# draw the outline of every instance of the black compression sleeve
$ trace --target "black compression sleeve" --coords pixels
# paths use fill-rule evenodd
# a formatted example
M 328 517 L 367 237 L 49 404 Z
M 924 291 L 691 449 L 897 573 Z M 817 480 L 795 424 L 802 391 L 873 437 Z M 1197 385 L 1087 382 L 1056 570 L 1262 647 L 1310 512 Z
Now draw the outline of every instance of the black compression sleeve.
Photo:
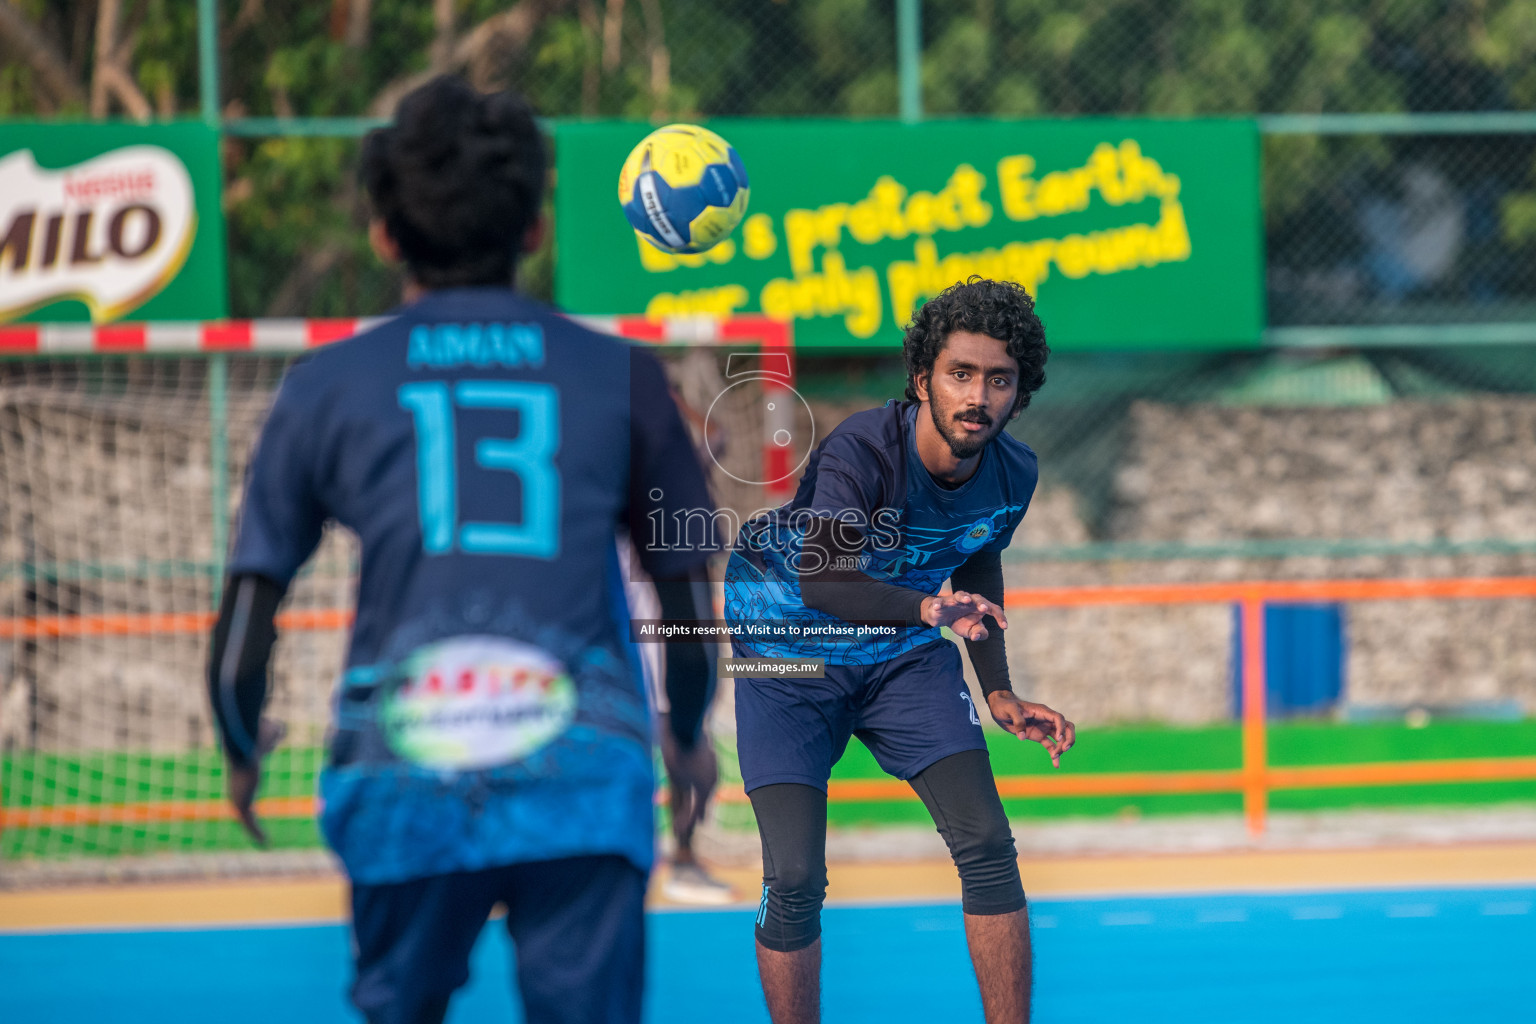
M 827 794 L 814 786 L 797 783 L 777 783 L 756 787 L 749 792 L 762 846 L 764 901 L 760 907 L 756 932 L 757 941 L 769 950 L 784 953 L 805 949 L 821 935 L 821 911 L 828 882 L 826 868 Z
M 256 756 L 260 714 L 267 695 L 269 662 L 276 639 L 275 616 L 286 589 L 264 576 L 242 574 L 227 579 L 221 609 L 213 631 L 207 681 L 213 717 L 228 759 L 237 765 L 248 765 Z
M 666 655 L 665 687 L 669 705 L 668 724 L 680 748 L 690 751 L 700 738 L 704 716 L 712 699 L 715 679 L 715 645 L 701 640 L 675 640 L 667 642 Z M 663 619 L 703 624 L 713 622 L 715 618 L 706 569 L 699 567 L 682 577 L 656 580 L 655 585 Z
M 852 623 L 898 622 L 913 626 L 925 625 L 921 615 L 921 605 L 926 595 L 919 591 L 878 581 L 855 568 L 865 543 L 864 537 L 856 528 L 830 517 L 816 517 L 806 528 L 803 544 L 800 577 L 802 597 L 806 606 Z
M 1011 690 L 1004 634 L 992 616 L 983 619 L 989 635 L 984 641 L 965 640 L 966 648 L 984 695 Z M 999 607 L 1003 606 L 1004 585 L 1000 552 L 978 552 L 953 571 L 951 582 L 954 590 L 978 594 Z

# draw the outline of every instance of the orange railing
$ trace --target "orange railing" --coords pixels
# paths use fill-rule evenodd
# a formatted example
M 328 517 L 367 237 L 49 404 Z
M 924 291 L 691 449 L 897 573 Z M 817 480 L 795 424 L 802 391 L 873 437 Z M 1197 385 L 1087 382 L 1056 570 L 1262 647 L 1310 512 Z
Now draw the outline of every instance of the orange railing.
M 1265 826 L 1269 792 L 1273 789 L 1315 788 L 1448 782 L 1536 780 L 1536 757 L 1477 759 L 1276 768 L 1267 765 L 1264 605 L 1270 602 L 1536 597 L 1536 577 L 1380 579 L 1157 584 L 1020 589 L 1007 592 L 1006 608 L 1212 603 L 1238 603 L 1241 613 L 1242 716 L 1242 767 L 1238 772 L 1120 773 L 1115 790 L 1067 785 L 1037 786 L 1046 780 L 1023 779 L 999 780 L 1008 784 L 1006 795 L 1033 795 L 1029 790 L 1124 795 L 1241 791 L 1249 832 L 1261 835 Z M 1106 782 L 1109 776 L 1094 776 L 1094 782 Z M 1091 777 L 1076 776 L 1079 786 Z
M 1270 602 L 1525 598 L 1536 598 L 1536 577 L 1377 579 L 1154 584 L 1011 589 L 1006 593 L 1006 609 L 1123 605 L 1238 604 L 1241 618 L 1240 654 L 1243 680 L 1242 759 L 1240 769 L 1061 774 L 998 778 L 998 789 L 1004 797 L 1128 796 L 1241 792 L 1249 831 L 1256 836 L 1264 832 L 1271 790 L 1507 781 L 1536 781 L 1536 756 L 1276 767 L 1268 764 L 1266 704 L 1264 606 Z M 829 786 L 829 799 L 851 801 L 888 801 L 914 798 L 907 784 L 894 779 L 834 780 Z M 743 793 L 725 793 L 722 800 L 745 800 Z
M 1497 577 L 1148 584 L 1013 589 L 1006 594 L 1007 609 L 1119 605 L 1236 604 L 1240 607 L 1243 678 L 1242 760 L 1240 769 L 1061 774 L 998 778 L 999 790 L 1004 797 L 1125 796 L 1241 792 L 1249 829 L 1256 835 L 1264 830 L 1269 794 L 1273 790 L 1469 782 L 1536 781 L 1536 756 L 1279 767 L 1268 765 L 1263 607 L 1269 602 L 1536 598 L 1536 577 Z M 118 804 L 82 804 L 0 809 L 0 827 L 31 827 L 229 819 L 228 808 L 220 801 L 162 801 Z M 45 637 L 131 635 L 202 632 L 212 627 L 211 613 L 57 616 L 0 619 L 0 640 Z M 884 801 L 913 799 L 909 786 L 895 779 L 835 780 L 828 789 L 831 800 Z M 341 610 L 290 611 L 278 617 L 281 630 L 331 630 L 349 627 L 351 614 Z M 300 817 L 314 812 L 312 798 L 281 797 L 261 800 L 259 810 L 272 817 Z M 726 803 L 746 800 L 740 790 L 720 793 Z

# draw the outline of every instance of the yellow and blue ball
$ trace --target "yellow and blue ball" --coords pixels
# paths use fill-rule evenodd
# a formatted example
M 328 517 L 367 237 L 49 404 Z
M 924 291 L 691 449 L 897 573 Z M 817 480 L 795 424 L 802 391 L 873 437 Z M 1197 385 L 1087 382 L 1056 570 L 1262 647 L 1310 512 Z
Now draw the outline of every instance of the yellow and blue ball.
M 624 163 L 619 180 L 619 200 L 627 219 L 652 245 L 671 253 L 700 253 L 725 239 L 743 219 L 749 198 L 749 181 L 744 165 L 735 150 L 717 134 L 697 125 L 675 124 L 655 130 L 636 146 Z

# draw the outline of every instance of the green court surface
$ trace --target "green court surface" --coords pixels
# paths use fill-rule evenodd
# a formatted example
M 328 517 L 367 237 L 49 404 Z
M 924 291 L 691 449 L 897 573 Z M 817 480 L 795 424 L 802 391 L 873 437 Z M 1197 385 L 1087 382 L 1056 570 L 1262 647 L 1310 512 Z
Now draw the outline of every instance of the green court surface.
M 217 753 L 209 750 L 176 755 L 92 754 L 85 755 L 11 754 L 0 760 L 1 807 L 13 809 L 86 805 L 222 800 L 222 767 Z M 1287 722 L 1269 728 L 1269 762 L 1283 766 L 1530 755 L 1536 748 L 1536 721 L 1441 720 L 1416 729 L 1400 723 Z M 1076 773 L 1235 769 L 1241 764 L 1241 732 L 1236 724 L 1196 728 L 1120 727 L 1082 730 L 1062 770 Z M 236 824 L 225 821 L 166 821 L 141 824 L 6 829 L 0 836 L 0 857 L 137 854 L 250 848 Z M 1274 810 L 1291 810 L 1536 801 L 1536 781 L 1521 781 L 1278 791 L 1270 795 Z M 1143 815 L 1239 811 L 1239 793 L 1014 799 L 1005 802 L 1013 817 Z M 267 760 L 262 797 L 312 796 L 323 755 L 317 748 L 294 747 L 278 751 Z M 916 799 L 886 802 L 835 802 L 830 809 L 832 827 L 926 824 L 927 814 Z M 994 769 L 1000 776 L 1043 775 L 1052 771 L 1043 749 L 989 730 Z M 267 822 L 275 848 L 313 847 L 321 841 L 310 819 L 280 819 Z M 855 741 L 834 771 L 835 780 L 883 778 L 874 758 Z M 721 807 L 722 824 L 751 828 L 751 810 L 740 803 Z M 726 786 L 735 780 L 735 759 L 723 750 L 722 771 Z

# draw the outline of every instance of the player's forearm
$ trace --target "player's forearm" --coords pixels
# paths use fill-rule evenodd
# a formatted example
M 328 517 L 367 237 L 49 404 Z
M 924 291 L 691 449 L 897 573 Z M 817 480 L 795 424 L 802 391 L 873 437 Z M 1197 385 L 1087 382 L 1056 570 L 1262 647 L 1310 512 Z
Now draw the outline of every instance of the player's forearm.
M 834 579 L 823 575 L 813 579 L 802 577 L 802 597 L 806 606 L 851 623 L 894 622 L 912 626 L 924 625 L 922 606 L 926 595 L 919 591 L 881 582 L 855 571 L 837 574 Z
M 802 601 L 806 606 L 852 623 L 897 622 L 915 626 L 927 624 L 922 615 L 923 600 L 929 596 L 923 592 L 879 581 L 852 567 L 857 564 L 865 541 L 852 530 L 828 517 L 818 517 L 808 526 L 804 537 L 800 579 Z
M 255 575 L 237 575 L 227 580 L 221 609 L 212 636 L 207 679 L 213 718 L 228 758 L 237 765 L 248 765 L 256 756 L 260 715 L 267 695 L 269 662 L 276 637 L 275 616 L 286 589 L 266 577 Z
M 982 641 L 965 640 L 966 649 L 984 694 L 1011 690 L 1004 633 L 989 615 L 984 621 L 989 635 Z M 1003 606 L 1004 584 L 1000 552 L 978 552 L 955 570 L 951 577 L 952 589 L 980 595 L 999 607 Z
M 667 725 L 682 750 L 691 750 L 700 738 L 704 717 L 713 695 L 715 676 L 715 644 L 696 640 L 678 640 L 667 643 L 665 687 L 670 710 Z M 654 581 L 662 616 L 666 620 L 713 622 L 714 612 L 707 573 L 702 567 L 682 577 Z

